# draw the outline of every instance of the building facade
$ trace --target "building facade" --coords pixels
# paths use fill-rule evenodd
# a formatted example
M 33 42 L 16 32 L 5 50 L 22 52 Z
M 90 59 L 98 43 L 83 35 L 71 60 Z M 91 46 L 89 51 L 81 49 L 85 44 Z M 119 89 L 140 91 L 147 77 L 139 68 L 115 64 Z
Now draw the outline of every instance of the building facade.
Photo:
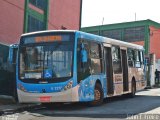
M 135 43 L 136 44 L 143 45 L 145 49 L 145 55 L 148 56 L 153 53 L 156 55 L 156 59 L 160 59 L 160 23 L 155 22 L 151 20 L 143 20 L 141 21 L 137 21 L 129 22 L 114 24 L 95 26 L 82 28 L 81 30 L 86 32 L 95 34 L 111 38 L 121 40 L 127 42 Z
M 15 43 L 18 43 L 20 35 L 23 33 L 36 31 L 50 29 L 48 30 L 66 29 L 70 29 L 79 30 L 81 25 L 81 16 L 82 0 L 1 0 L 0 3 L 0 43 L 7 44 L 7 45 Z

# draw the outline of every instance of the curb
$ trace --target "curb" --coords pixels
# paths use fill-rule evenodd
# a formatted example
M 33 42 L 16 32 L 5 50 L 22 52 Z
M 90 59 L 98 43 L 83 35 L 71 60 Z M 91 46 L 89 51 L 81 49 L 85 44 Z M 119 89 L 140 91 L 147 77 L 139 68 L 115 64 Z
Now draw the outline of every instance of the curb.
M 154 87 L 148 86 L 147 86 L 143 89 L 152 89 Z
M 143 89 L 153 89 L 160 88 L 160 84 L 159 86 L 148 86 Z

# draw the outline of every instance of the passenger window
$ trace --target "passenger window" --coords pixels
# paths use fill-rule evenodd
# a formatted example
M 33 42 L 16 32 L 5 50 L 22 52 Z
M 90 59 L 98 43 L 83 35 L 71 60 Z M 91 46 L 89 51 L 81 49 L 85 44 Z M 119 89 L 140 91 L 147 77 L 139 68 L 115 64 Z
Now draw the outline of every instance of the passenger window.
M 121 63 L 121 59 L 120 48 L 115 46 L 113 46 L 112 49 L 112 55 L 113 63 L 113 67 L 114 73 L 121 73 L 122 72 Z
M 99 45 L 96 43 L 91 43 L 91 51 L 90 49 L 91 58 L 100 58 L 100 52 Z
M 136 56 L 135 63 L 135 67 L 141 67 L 140 56 L 140 52 L 139 51 L 135 51 L 135 58 Z
M 127 52 L 128 56 L 128 66 L 131 67 L 137 67 L 137 68 L 141 67 L 142 61 L 143 61 L 142 52 L 128 48 Z
M 90 49 L 91 47 L 90 51 L 91 63 L 91 68 L 92 74 L 98 74 L 102 72 L 102 64 L 101 49 L 100 44 L 92 42 L 90 45 L 91 46 Z
M 128 66 L 130 67 L 134 67 L 134 61 L 135 57 L 134 59 L 135 54 L 134 56 L 134 50 L 128 48 L 127 52 L 128 56 Z
M 143 51 L 140 51 L 141 64 L 144 64 L 144 56 Z
M 89 44 L 89 42 L 83 39 L 79 39 L 78 41 L 77 52 L 77 76 L 78 82 L 79 82 L 84 79 L 88 77 L 91 73 L 90 70 L 91 66 L 91 62 L 89 61 L 91 61 L 89 55 L 90 57 L 89 51 L 90 51 L 89 47 L 90 49 Z M 81 57 L 81 50 L 82 50 L 81 46 L 83 42 L 84 48 L 85 49 L 87 53 L 87 57 L 88 59 L 86 63 L 82 63 L 81 59 L 82 55 Z

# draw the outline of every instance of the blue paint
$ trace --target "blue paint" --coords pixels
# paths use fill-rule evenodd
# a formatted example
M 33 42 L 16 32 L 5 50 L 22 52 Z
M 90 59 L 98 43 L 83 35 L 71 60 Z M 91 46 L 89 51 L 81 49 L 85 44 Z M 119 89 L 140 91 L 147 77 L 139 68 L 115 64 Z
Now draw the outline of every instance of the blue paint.
M 51 83 L 41 84 L 43 83 L 39 84 L 33 84 L 25 83 L 19 80 L 17 80 L 17 86 L 18 90 L 20 88 L 18 87 L 20 83 L 24 88 L 25 88 L 26 92 L 33 93 L 43 93 L 43 91 L 41 90 L 45 89 L 46 93 L 48 93 L 61 92 L 64 88 L 69 82 L 71 79 L 65 82 L 57 83 Z
M 100 82 L 102 86 L 102 87 L 104 90 L 104 97 L 108 96 L 106 94 L 106 84 L 105 84 L 106 82 L 102 81 L 105 79 L 101 79 L 105 77 L 105 75 L 103 74 L 99 74 L 101 75 L 92 75 L 85 79 L 80 83 L 79 94 L 79 96 L 80 100 L 78 101 L 93 101 L 94 99 L 94 91 L 95 85 L 97 80 L 100 80 Z
M 92 78 L 90 75 L 89 77 L 83 80 L 80 84 L 79 91 L 78 90 L 79 94 L 79 101 L 90 101 L 94 100 L 94 84 L 92 84 L 89 82 L 93 79 L 90 78 Z

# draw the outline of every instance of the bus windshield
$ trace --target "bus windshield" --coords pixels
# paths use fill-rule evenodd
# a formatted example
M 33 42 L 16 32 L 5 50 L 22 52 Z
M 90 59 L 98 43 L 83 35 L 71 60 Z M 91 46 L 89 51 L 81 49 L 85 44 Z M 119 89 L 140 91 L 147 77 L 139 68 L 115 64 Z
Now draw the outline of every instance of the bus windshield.
M 37 44 L 35 43 L 31 45 L 24 45 L 20 47 L 20 59 L 19 66 L 20 70 L 19 71 L 20 75 L 20 79 L 50 79 L 55 78 L 70 77 L 72 76 L 72 72 L 73 56 L 73 43 L 75 42 L 68 41 L 65 41 L 61 42 L 54 42 Z

